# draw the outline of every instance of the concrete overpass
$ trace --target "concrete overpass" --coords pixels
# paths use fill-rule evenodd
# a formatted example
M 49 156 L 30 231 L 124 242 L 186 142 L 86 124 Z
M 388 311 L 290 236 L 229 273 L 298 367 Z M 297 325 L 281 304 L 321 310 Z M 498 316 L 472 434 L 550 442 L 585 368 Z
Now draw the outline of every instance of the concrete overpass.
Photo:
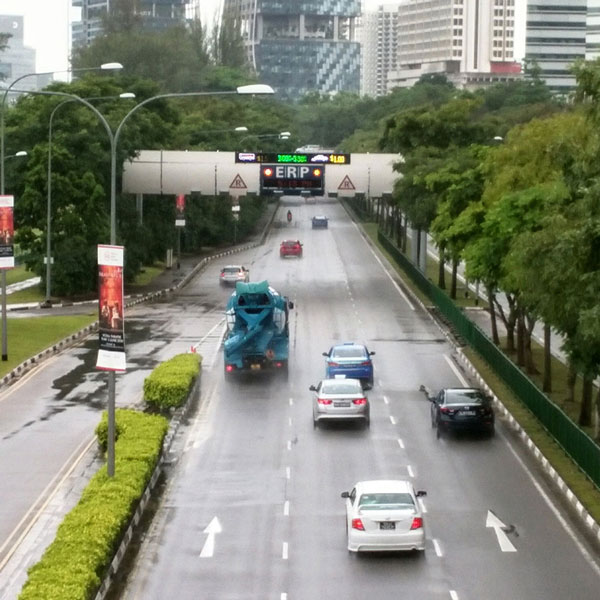
M 245 164 L 235 163 L 235 152 L 214 152 L 141 150 L 138 156 L 124 165 L 122 192 L 139 195 L 150 194 L 176 195 L 194 192 L 209 196 L 227 195 L 234 198 L 250 193 L 259 194 L 259 177 L 260 163 Z M 349 197 L 361 192 L 368 198 L 379 198 L 393 190 L 393 184 L 398 175 L 393 169 L 393 164 L 401 159 L 399 154 L 358 153 L 352 154 L 350 164 L 339 165 L 329 164 L 325 165 L 325 194 Z

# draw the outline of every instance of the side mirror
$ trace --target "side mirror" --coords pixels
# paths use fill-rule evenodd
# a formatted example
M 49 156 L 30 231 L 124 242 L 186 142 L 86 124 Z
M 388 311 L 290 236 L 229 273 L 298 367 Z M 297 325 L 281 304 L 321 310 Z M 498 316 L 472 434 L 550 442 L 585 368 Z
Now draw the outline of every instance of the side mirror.
M 288 303 L 288 307 L 289 309 L 293 309 L 294 308 L 294 304 L 293 301 L 289 301 Z
M 428 389 L 422 384 L 421 384 L 419 388 L 419 391 L 425 394 L 428 400 L 430 401 L 434 401 L 434 397 L 431 396 Z
M 369 351 L 369 355 L 371 356 L 376 354 L 376 352 L 374 351 Z
M 326 352 L 322 352 L 322 355 L 326 357 L 330 355 Z
M 316 387 L 314 385 L 310 385 L 309 388 L 310 391 L 316 391 Z
M 416 491 L 416 496 L 419 497 L 426 496 L 427 494 L 427 492 L 423 490 L 418 490 L 420 491 Z
M 349 498 L 349 492 L 347 491 L 345 491 L 341 493 L 341 497 L 344 498 Z

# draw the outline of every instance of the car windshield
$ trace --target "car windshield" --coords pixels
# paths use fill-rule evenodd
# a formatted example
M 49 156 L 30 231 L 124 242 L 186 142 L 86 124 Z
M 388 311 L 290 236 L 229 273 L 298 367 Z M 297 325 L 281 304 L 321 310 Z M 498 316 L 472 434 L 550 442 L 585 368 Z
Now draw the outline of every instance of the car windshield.
M 410 493 L 374 493 L 370 494 L 361 494 L 359 501 L 359 508 L 362 510 L 392 510 L 406 508 L 414 508 L 414 502 Z
M 328 380 L 323 382 L 320 391 L 324 394 L 351 394 L 362 393 L 362 388 L 360 382 L 348 380 Z
M 445 404 L 450 405 L 474 404 L 481 405 L 486 402 L 485 396 L 478 390 L 450 390 L 446 392 Z
M 339 358 L 363 358 L 367 355 L 364 349 L 359 347 L 339 347 L 333 349 L 332 357 Z

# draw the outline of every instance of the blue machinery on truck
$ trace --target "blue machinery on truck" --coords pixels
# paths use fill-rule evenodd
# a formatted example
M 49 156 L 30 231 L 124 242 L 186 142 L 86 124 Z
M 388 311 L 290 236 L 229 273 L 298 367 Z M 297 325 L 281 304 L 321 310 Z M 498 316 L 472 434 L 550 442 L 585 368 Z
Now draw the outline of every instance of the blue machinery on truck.
M 293 309 L 293 303 L 269 286 L 267 281 L 253 283 L 237 282 L 235 291 L 229 298 L 226 309 L 227 332 L 224 343 L 224 366 L 226 374 L 245 370 L 252 371 L 271 369 L 287 371 L 289 346 L 289 309 Z

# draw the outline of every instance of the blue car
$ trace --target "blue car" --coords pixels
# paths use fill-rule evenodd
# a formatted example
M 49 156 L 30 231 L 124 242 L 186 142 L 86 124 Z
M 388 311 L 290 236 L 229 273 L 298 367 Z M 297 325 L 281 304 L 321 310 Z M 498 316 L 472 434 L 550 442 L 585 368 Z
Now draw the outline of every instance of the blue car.
M 343 376 L 360 380 L 365 388 L 373 388 L 374 374 L 373 365 L 371 357 L 376 352 L 370 352 L 365 345 L 352 342 L 347 342 L 335 345 L 330 348 L 329 352 L 322 352 L 326 359 L 326 365 L 325 378 L 334 378 L 337 376 Z

